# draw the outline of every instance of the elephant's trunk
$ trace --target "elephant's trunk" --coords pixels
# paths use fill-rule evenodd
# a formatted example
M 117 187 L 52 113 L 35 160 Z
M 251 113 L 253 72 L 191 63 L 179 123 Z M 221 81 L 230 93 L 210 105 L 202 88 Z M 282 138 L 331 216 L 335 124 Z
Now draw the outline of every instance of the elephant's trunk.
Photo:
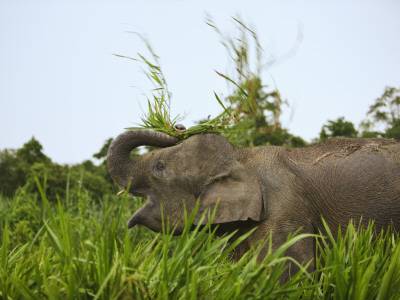
M 116 182 L 123 187 L 126 188 L 130 181 L 134 180 L 132 171 L 135 166 L 135 160 L 130 158 L 130 152 L 134 149 L 140 146 L 144 146 L 167 147 L 175 145 L 178 141 L 178 138 L 159 132 L 151 130 L 145 130 L 140 129 L 136 130 L 129 130 L 119 135 L 112 143 L 108 151 L 106 160 L 108 169 L 111 175 Z

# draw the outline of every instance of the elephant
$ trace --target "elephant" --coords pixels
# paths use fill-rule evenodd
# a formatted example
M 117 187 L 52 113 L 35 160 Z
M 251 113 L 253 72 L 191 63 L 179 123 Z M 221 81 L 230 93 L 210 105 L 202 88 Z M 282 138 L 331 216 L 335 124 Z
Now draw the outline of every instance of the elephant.
M 218 224 L 219 234 L 235 232 L 237 236 L 255 229 L 234 251 L 238 259 L 255 244 L 268 239 L 272 231 L 272 249 L 275 250 L 285 242 L 288 235 L 296 232 L 317 234 L 324 228 L 322 217 L 336 237 L 340 225 L 343 231 L 352 219 L 364 226 L 373 219 L 376 230 L 386 230 L 390 224 L 395 229 L 400 229 L 400 141 L 380 138 L 351 138 L 337 137 L 316 145 L 298 148 L 267 146 L 239 148 L 217 133 L 196 134 L 182 141 L 173 136 L 153 130 L 137 129 L 124 131 L 111 144 L 106 159 L 109 172 L 115 181 L 132 195 L 146 198 L 147 202 L 142 208 L 135 212 L 128 222 L 128 228 L 143 225 L 156 232 L 162 231 L 162 220 L 169 220 L 169 226 L 175 228 L 175 233 L 180 234 L 184 227 L 184 208 L 191 213 L 199 198 L 198 211 L 193 224 L 199 224 L 202 213 L 218 204 L 212 224 Z M 304 264 L 309 263 L 308 270 L 315 269 L 316 244 L 313 236 L 297 241 L 285 254 Z M 154 146 L 158 148 L 135 159 L 130 159 L 130 151 L 142 145 Z M 266 245 L 257 258 L 260 262 L 269 250 Z

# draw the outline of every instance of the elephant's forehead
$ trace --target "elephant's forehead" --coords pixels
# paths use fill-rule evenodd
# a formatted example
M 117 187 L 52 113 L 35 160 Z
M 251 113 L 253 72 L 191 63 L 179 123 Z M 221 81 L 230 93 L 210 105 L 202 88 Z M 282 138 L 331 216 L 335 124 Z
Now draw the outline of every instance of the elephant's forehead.
M 162 159 L 166 161 L 178 163 L 179 166 L 185 167 L 189 167 L 188 164 L 192 166 L 196 165 L 205 165 L 219 161 L 219 162 L 231 159 L 233 146 L 224 138 L 215 134 L 199 134 L 191 137 L 177 145 L 166 148 L 162 148 L 156 149 L 146 155 L 146 160 L 153 161 L 158 159 Z
M 232 145 L 224 138 L 216 134 L 209 133 L 207 134 L 198 134 L 191 137 L 183 142 L 182 145 L 185 149 L 189 150 L 202 151 L 208 151 L 216 153 L 221 152 L 228 152 L 232 149 Z

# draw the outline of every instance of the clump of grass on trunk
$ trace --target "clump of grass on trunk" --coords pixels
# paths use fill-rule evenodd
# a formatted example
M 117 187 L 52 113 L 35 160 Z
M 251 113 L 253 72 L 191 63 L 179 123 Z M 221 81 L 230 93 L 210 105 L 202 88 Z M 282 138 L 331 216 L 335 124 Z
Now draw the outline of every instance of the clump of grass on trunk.
M 140 62 L 145 66 L 144 72 L 154 87 L 151 100 L 147 99 L 148 112 L 141 117 L 142 124 L 127 129 L 150 129 L 162 132 L 177 137 L 181 140 L 185 139 L 192 135 L 201 133 L 212 132 L 226 133 L 235 124 L 239 123 L 248 116 L 253 117 L 260 115 L 264 116 L 264 110 L 272 112 L 272 126 L 259 129 L 271 133 L 277 128 L 280 112 L 280 107 L 283 102 L 277 89 L 271 93 L 266 93 L 262 91 L 264 87 L 261 82 L 261 78 L 262 62 L 261 57 L 262 50 L 255 32 L 237 18 L 233 19 L 240 33 L 239 39 L 225 38 L 209 18 L 206 23 L 213 28 L 221 37 L 227 41 L 222 43 L 226 48 L 233 59 L 235 64 L 235 69 L 239 75 L 237 79 L 233 79 L 229 76 L 217 71 L 215 72 L 234 87 L 236 91 L 226 99 L 230 103 L 225 106 L 218 95 L 214 92 L 215 98 L 222 108 L 222 112 L 214 118 L 201 121 L 198 125 L 191 127 L 184 132 L 180 132 L 174 129 L 174 126 L 182 119 L 178 116 L 171 119 L 170 113 L 171 97 L 166 80 L 161 68 L 159 58 L 155 53 L 147 40 L 140 35 L 138 35 L 146 45 L 152 59 L 148 59 L 143 55 L 138 53 L 138 58 L 134 58 L 118 55 L 117 56 Z M 250 65 L 249 50 L 250 46 L 246 35 L 250 35 L 255 45 L 257 60 L 257 69 L 254 73 Z

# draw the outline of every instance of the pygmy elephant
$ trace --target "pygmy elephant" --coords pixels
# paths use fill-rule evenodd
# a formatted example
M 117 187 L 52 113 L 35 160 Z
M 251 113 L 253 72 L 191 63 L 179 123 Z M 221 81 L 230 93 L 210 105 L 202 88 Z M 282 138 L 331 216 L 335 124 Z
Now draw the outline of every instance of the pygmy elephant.
M 200 198 L 198 216 L 207 209 L 212 209 L 219 200 L 213 223 L 220 224 L 219 229 L 226 232 L 237 230 L 242 234 L 257 226 L 257 228 L 235 251 L 241 255 L 253 244 L 266 239 L 272 230 L 272 248 L 276 249 L 286 241 L 287 236 L 301 228 L 301 233 L 317 233 L 323 228 L 322 216 L 335 235 L 340 224 L 344 229 L 351 219 L 360 220 L 364 225 L 374 219 L 377 230 L 386 229 L 392 223 L 395 229 L 400 229 L 400 143 L 393 140 L 373 138 L 365 139 L 335 138 L 313 146 L 301 148 L 291 148 L 272 146 L 240 148 L 234 146 L 220 135 L 212 133 L 194 135 L 180 143 L 176 137 L 150 130 L 129 130 L 118 136 L 110 146 L 107 157 L 107 166 L 114 180 L 125 189 L 130 184 L 129 193 L 146 198 L 146 204 L 132 215 L 128 223 L 128 228 L 140 224 L 158 232 L 162 230 L 161 206 L 163 210 L 164 220 L 169 219 L 170 225 L 178 233 L 184 229 L 184 206 L 189 213 L 195 206 L 196 200 Z M 311 238 L 305 238 L 289 248 L 287 254 L 302 263 L 310 262 L 315 256 L 315 241 Z M 141 145 L 161 147 L 136 159 L 130 159 L 130 151 Z M 308 268 L 314 268 L 312 262 Z M 260 258 L 267 252 L 266 248 Z M 197 216 L 195 223 L 200 221 Z

